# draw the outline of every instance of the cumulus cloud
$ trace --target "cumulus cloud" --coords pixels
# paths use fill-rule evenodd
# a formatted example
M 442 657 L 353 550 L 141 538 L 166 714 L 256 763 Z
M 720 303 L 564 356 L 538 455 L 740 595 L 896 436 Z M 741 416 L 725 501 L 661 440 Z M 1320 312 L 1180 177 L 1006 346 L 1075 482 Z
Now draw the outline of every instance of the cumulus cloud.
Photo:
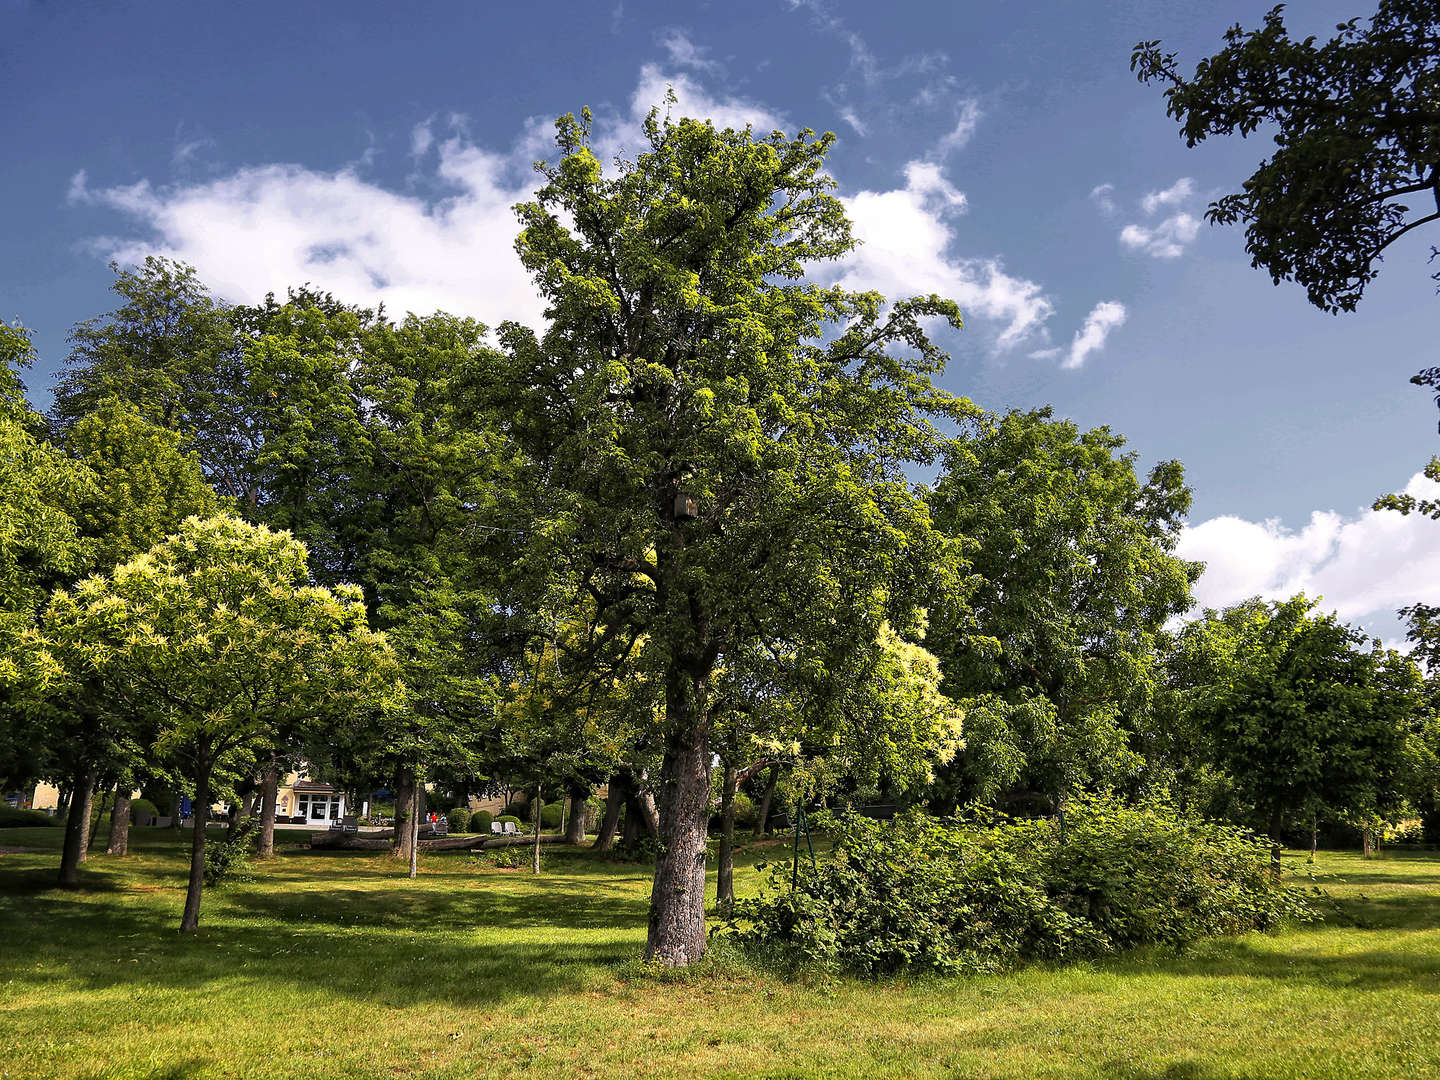
M 1168 188 L 1147 193 L 1140 201 L 1140 207 L 1144 214 L 1152 217 L 1164 210 L 1176 211 L 1152 226 L 1129 223 L 1120 231 L 1119 240 L 1125 248 L 1157 258 L 1177 258 L 1198 235 L 1201 221 L 1191 213 L 1181 208 L 1196 196 L 1193 178 L 1182 177 Z M 1107 191 L 1102 198 L 1110 200 Z M 1097 189 L 1092 192 L 1092 198 L 1096 197 Z
M 1194 193 L 1194 182 L 1192 178 L 1182 177 L 1169 188 L 1148 193 L 1141 199 L 1141 208 L 1146 215 L 1153 215 L 1159 210 L 1179 206 L 1190 200 Z
M 530 198 L 537 182 L 530 163 L 550 150 L 548 122 L 528 121 L 507 149 L 482 148 L 469 134 L 463 116 L 429 117 L 407 133 L 413 168 L 402 190 L 384 186 L 354 165 L 330 172 L 282 162 L 250 166 L 199 181 L 100 187 L 81 170 L 71 180 L 71 199 L 110 208 L 128 223 L 123 235 L 93 241 L 100 255 L 130 264 L 156 252 L 192 263 L 219 295 L 245 302 L 305 281 L 355 302 L 384 303 L 391 312 L 446 310 L 475 315 L 494 325 L 507 318 L 538 326 L 544 306 L 513 250 L 515 203 Z M 1039 283 L 1008 272 L 999 258 L 965 257 L 959 227 L 968 202 L 936 161 L 914 160 L 905 167 L 903 187 L 842 195 L 862 245 L 842 262 L 815 270 L 827 279 L 893 296 L 935 293 L 957 300 L 973 328 L 977 323 L 999 352 L 1023 344 L 1043 345 L 1053 303 Z M 673 116 L 707 116 L 720 126 L 753 126 L 759 133 L 789 126 L 785 117 L 759 102 L 709 89 L 697 76 L 648 64 L 641 68 L 634 92 L 620 109 L 597 116 L 593 139 L 602 162 L 643 147 L 642 121 L 648 110 L 674 89 Z
M 1010 349 L 1039 334 L 1055 308 L 1039 284 L 1007 273 L 998 259 L 960 257 L 950 252 L 957 238 L 956 221 L 966 211 L 966 196 L 946 180 L 938 164 L 913 160 L 906 166 L 904 187 L 886 191 L 865 191 L 843 198 L 861 244 L 842 264 L 840 279 L 847 287 L 877 290 L 890 296 L 936 293 L 957 300 L 967 318 L 978 316 L 1001 323 L 996 349 Z
M 1198 234 L 1200 221 L 1188 213 L 1180 212 L 1163 220 L 1153 227 L 1147 227 L 1136 224 L 1127 224 L 1120 233 L 1120 242 L 1129 249 L 1158 258 L 1175 258 L 1181 255 Z
M 1294 531 L 1273 520 L 1256 522 L 1233 516 L 1220 516 L 1186 528 L 1177 549 L 1182 557 L 1208 564 L 1194 590 L 1198 606 L 1221 608 L 1257 595 L 1267 599 L 1284 599 L 1301 592 L 1322 600 L 1321 609 L 1335 611 L 1344 620 L 1379 628 L 1390 643 L 1398 644 L 1399 629 L 1394 610 L 1417 601 L 1440 602 L 1440 524 L 1420 516 L 1364 509 L 1348 517 L 1332 510 L 1313 512 L 1306 526 Z M 1404 489 L 1418 498 L 1440 498 L 1440 486 L 1417 473 Z
M 1125 323 L 1127 312 L 1123 304 L 1115 301 L 1105 301 L 1097 304 L 1090 312 L 1079 330 L 1075 334 L 1067 354 L 1061 365 L 1064 369 L 1076 369 L 1082 366 L 1089 356 L 1103 347 L 1111 331 Z

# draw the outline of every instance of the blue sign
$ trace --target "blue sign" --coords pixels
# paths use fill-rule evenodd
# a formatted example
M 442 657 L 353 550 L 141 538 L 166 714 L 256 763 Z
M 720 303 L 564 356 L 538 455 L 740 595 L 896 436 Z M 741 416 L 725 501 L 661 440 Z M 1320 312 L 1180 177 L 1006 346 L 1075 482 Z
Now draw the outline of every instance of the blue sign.
M 190 817 L 192 812 L 191 800 L 189 796 L 182 796 L 180 804 L 180 817 L 185 818 Z

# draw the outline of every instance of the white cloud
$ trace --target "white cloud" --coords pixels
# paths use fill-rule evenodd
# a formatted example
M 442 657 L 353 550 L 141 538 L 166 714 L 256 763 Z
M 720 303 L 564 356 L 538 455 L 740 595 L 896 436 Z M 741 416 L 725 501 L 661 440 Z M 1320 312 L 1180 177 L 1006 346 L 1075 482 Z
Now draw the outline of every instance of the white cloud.
M 1161 210 L 1176 210 L 1153 226 L 1132 223 L 1124 226 L 1119 235 L 1120 243 L 1128 249 L 1157 258 L 1178 258 L 1199 233 L 1201 221 L 1192 214 L 1179 208 L 1195 197 L 1194 179 L 1183 176 L 1168 188 L 1147 193 L 1140 201 L 1140 207 L 1146 216 L 1153 216 Z M 1099 197 L 1109 203 L 1109 191 Z M 1092 199 L 1102 190 L 1097 187 L 1092 193 Z
M 1103 183 L 1092 188 L 1089 196 L 1091 200 L 1095 202 L 1100 211 L 1107 216 L 1113 215 L 1117 210 L 1113 195 L 1115 189 L 1113 183 Z
M 1121 244 L 1131 250 L 1140 252 L 1156 258 L 1177 258 L 1199 233 L 1200 221 L 1188 213 L 1180 212 L 1149 228 L 1135 224 L 1128 224 L 1122 230 L 1119 237 Z
M 1321 609 L 1336 611 L 1341 619 L 1380 628 L 1390 644 L 1399 644 L 1395 610 L 1417 601 L 1440 602 L 1440 524 L 1422 516 L 1364 509 L 1349 517 L 1333 511 L 1314 511 L 1305 527 L 1291 531 L 1275 520 L 1256 522 L 1233 516 L 1220 516 L 1185 529 L 1177 551 L 1183 558 L 1204 561 L 1208 566 L 1193 590 L 1198 606 L 1221 608 L 1257 595 L 1267 599 L 1284 599 L 1300 592 L 1322 600 Z M 1417 473 L 1404 490 L 1423 499 L 1440 497 L 1440 486 Z
M 1105 301 L 1097 304 L 1091 311 L 1074 337 L 1066 357 L 1060 366 L 1065 369 L 1079 369 L 1090 355 L 1103 347 L 1110 332 L 1126 322 L 1127 312 L 1123 304 L 1115 301 Z
M 868 133 L 868 128 L 851 107 L 846 106 L 841 109 L 839 116 L 859 137 L 865 137 Z
M 1194 182 L 1192 178 L 1182 177 L 1169 188 L 1147 193 L 1141 200 L 1141 208 L 1145 214 L 1152 215 L 1161 209 L 1180 206 L 1190 199 L 1194 193 Z
M 1003 323 L 995 345 L 998 350 L 1013 348 L 1040 333 L 1053 312 L 1053 304 L 1038 283 L 1007 274 L 998 259 L 958 257 L 949 252 L 956 240 L 955 221 L 966 209 L 966 197 L 945 179 L 938 164 L 913 160 L 905 168 L 905 187 L 887 191 L 865 191 L 843 198 L 861 244 L 842 264 L 840 280 L 851 288 L 877 290 L 891 297 L 935 293 L 956 300 L 967 319 L 977 316 Z
M 978 102 L 973 99 L 966 99 L 960 104 L 956 123 L 953 129 L 941 138 L 937 146 L 938 156 L 942 159 L 951 153 L 962 149 L 969 141 L 983 115 Z
M 699 71 L 709 71 L 718 70 L 721 65 L 705 56 L 707 49 L 695 45 L 683 31 L 676 29 L 670 29 L 663 32 L 659 39 L 659 44 L 667 51 L 671 63 L 677 67 L 686 67 Z

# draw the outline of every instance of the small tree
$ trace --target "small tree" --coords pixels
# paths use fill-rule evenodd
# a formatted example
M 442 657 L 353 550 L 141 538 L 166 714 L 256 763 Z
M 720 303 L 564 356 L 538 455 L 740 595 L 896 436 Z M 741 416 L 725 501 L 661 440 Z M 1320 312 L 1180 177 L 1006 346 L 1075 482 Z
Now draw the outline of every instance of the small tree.
M 116 710 L 144 717 L 142 738 L 151 757 L 167 763 L 192 786 L 195 809 L 189 887 L 180 929 L 197 930 L 203 881 L 206 818 L 217 777 L 241 767 L 251 769 L 255 750 L 272 742 L 276 728 L 294 728 L 355 712 L 390 707 L 401 692 L 385 639 L 369 630 L 358 588 L 329 590 L 309 585 L 305 547 L 287 535 L 225 517 L 186 520 L 178 533 L 107 574 L 86 579 L 73 592 L 57 591 L 44 617 L 42 642 L 53 660 L 57 684 L 94 677 L 95 689 Z

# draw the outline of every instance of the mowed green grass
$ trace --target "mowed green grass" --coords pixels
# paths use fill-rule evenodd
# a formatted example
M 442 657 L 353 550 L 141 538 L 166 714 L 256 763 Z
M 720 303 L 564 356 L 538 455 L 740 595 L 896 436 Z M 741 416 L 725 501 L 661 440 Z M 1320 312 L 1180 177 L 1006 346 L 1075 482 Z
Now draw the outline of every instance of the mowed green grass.
M 542 876 L 487 868 L 465 852 L 426 856 L 414 882 L 388 857 L 287 848 L 263 866 L 255 882 L 208 893 L 197 938 L 177 934 L 186 857 L 180 840 L 167 832 L 136 830 L 135 853 L 125 859 L 91 856 L 82 892 L 54 890 L 60 829 L 0 831 L 0 846 L 42 846 L 43 852 L 0 855 L 0 1078 L 332 1077 L 752 1077 L 959 1078 L 1105 1077 L 1132 1080 L 1288 1077 L 1440 1077 L 1440 856 L 1321 854 L 1316 880 L 1335 898 L 1324 923 L 1209 943 L 1186 952 L 983 978 L 786 981 L 725 957 L 679 976 L 654 972 L 636 960 L 644 943 L 648 868 L 550 848 Z M 752 892 L 764 876 L 749 864 L 787 848 L 742 851 L 737 881 Z

